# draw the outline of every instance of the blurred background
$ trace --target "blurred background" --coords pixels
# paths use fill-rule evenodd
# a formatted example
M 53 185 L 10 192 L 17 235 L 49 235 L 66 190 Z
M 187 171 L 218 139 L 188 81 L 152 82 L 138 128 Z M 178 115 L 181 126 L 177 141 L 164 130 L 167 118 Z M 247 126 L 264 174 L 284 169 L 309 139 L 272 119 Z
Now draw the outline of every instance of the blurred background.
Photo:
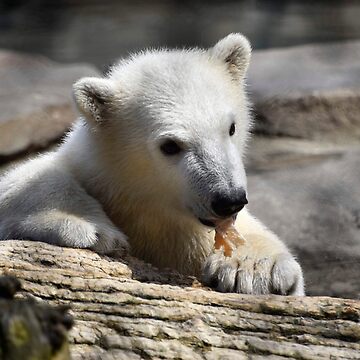
M 195 46 L 208 47 L 218 39 L 231 32 L 241 32 L 248 36 L 255 49 L 273 48 L 311 43 L 358 39 L 360 35 L 360 2 L 355 0 L 325 0 L 321 1 L 281 0 L 246 0 L 242 1 L 198 0 L 127 0 L 103 0 L 2 0 L 0 24 L 1 33 L 0 46 L 10 49 L 42 54 L 60 62 L 90 62 L 98 66 L 103 67 L 129 52 L 147 47 L 168 46 L 172 47 Z
M 0 172 L 15 162 L 40 150 L 51 148 L 64 134 L 76 117 L 71 100 L 71 84 L 80 77 L 100 74 L 119 58 L 146 47 L 183 47 L 193 46 L 208 47 L 231 32 L 242 32 L 251 40 L 254 50 L 248 77 L 248 91 L 254 106 L 253 114 L 256 121 L 253 138 L 248 151 L 248 164 L 250 209 L 289 244 L 303 265 L 309 294 L 360 298 L 360 55 L 360 1 L 340 0 L 306 1 L 292 0 L 274 1 L 246 0 L 242 1 L 190 0 L 149 1 L 21 0 L 0 0 Z

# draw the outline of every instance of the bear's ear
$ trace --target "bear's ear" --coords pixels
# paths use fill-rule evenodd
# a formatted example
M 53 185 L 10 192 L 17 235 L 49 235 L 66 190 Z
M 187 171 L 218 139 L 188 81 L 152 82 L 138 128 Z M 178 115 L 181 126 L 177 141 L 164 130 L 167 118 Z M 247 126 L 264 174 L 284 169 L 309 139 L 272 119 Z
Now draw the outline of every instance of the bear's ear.
M 114 98 L 114 92 L 111 81 L 108 79 L 92 77 L 87 77 L 79 80 L 73 86 L 73 96 L 78 109 L 83 116 L 94 125 L 103 122 L 107 116 Z
M 251 47 L 249 41 L 243 35 L 236 33 L 232 33 L 227 36 L 216 43 L 214 47 L 210 48 L 209 50 L 211 57 L 219 59 L 225 63 L 232 77 L 236 81 L 241 81 L 244 77 L 246 73 L 247 69 L 249 65 L 251 54 Z

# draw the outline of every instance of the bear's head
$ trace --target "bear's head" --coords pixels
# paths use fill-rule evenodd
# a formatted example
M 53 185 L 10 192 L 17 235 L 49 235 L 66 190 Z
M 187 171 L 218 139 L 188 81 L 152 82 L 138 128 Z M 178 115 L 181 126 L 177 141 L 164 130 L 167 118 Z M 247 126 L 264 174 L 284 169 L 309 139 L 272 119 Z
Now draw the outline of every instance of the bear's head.
M 250 120 L 244 81 L 250 58 L 251 48 L 246 38 L 239 34 L 230 34 L 208 50 L 193 49 L 189 50 L 168 50 L 148 51 L 134 55 L 114 66 L 105 78 L 83 78 L 74 85 L 74 96 L 76 104 L 86 123 L 87 127 L 104 155 L 104 163 L 114 184 L 113 191 L 126 192 L 134 202 L 151 204 L 154 210 L 199 221 L 208 226 L 213 226 L 222 219 L 236 215 L 246 203 L 246 179 L 243 162 L 243 156 Z

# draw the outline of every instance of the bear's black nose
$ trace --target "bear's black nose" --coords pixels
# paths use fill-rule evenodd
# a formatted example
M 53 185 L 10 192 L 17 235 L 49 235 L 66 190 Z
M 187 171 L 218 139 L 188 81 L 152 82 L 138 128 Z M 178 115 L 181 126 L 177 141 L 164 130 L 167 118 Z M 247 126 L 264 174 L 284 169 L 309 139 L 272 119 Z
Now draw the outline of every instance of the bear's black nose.
M 223 217 L 227 217 L 232 215 L 238 212 L 248 203 L 245 190 L 242 188 L 232 192 L 230 195 L 228 194 L 217 193 L 214 198 L 211 204 L 212 208 L 216 215 Z

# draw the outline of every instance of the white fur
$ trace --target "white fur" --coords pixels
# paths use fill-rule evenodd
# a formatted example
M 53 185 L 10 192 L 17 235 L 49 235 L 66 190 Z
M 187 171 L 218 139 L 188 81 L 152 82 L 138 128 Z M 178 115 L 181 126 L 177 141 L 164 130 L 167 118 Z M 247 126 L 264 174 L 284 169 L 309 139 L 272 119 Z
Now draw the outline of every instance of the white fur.
M 237 249 L 231 258 L 225 258 L 221 250 L 213 252 L 214 231 L 200 223 L 198 219 L 216 219 L 211 204 L 216 193 L 232 194 L 233 189 L 246 189 L 246 178 L 243 163 L 244 152 L 250 121 L 247 98 L 244 89 L 244 79 L 250 59 L 250 44 L 241 34 L 231 34 L 208 50 L 163 50 L 142 52 L 118 63 L 105 78 L 85 78 L 74 84 L 74 98 L 81 117 L 57 151 L 35 159 L 18 167 L 3 177 L 0 183 L 0 235 L 3 239 L 14 237 L 46 241 L 65 246 L 89 247 L 99 251 L 108 251 L 116 247 L 127 246 L 126 233 L 133 254 L 160 267 L 171 267 L 188 274 L 202 275 L 204 282 L 212 285 L 219 290 L 260 294 L 269 292 L 302 295 L 304 291 L 301 269 L 282 242 L 244 209 L 239 214 L 236 225 L 247 240 L 246 246 Z M 177 155 L 165 156 L 159 148 L 168 139 L 176 141 L 183 150 Z M 234 121 L 236 125 L 235 135 L 229 137 L 229 128 Z

